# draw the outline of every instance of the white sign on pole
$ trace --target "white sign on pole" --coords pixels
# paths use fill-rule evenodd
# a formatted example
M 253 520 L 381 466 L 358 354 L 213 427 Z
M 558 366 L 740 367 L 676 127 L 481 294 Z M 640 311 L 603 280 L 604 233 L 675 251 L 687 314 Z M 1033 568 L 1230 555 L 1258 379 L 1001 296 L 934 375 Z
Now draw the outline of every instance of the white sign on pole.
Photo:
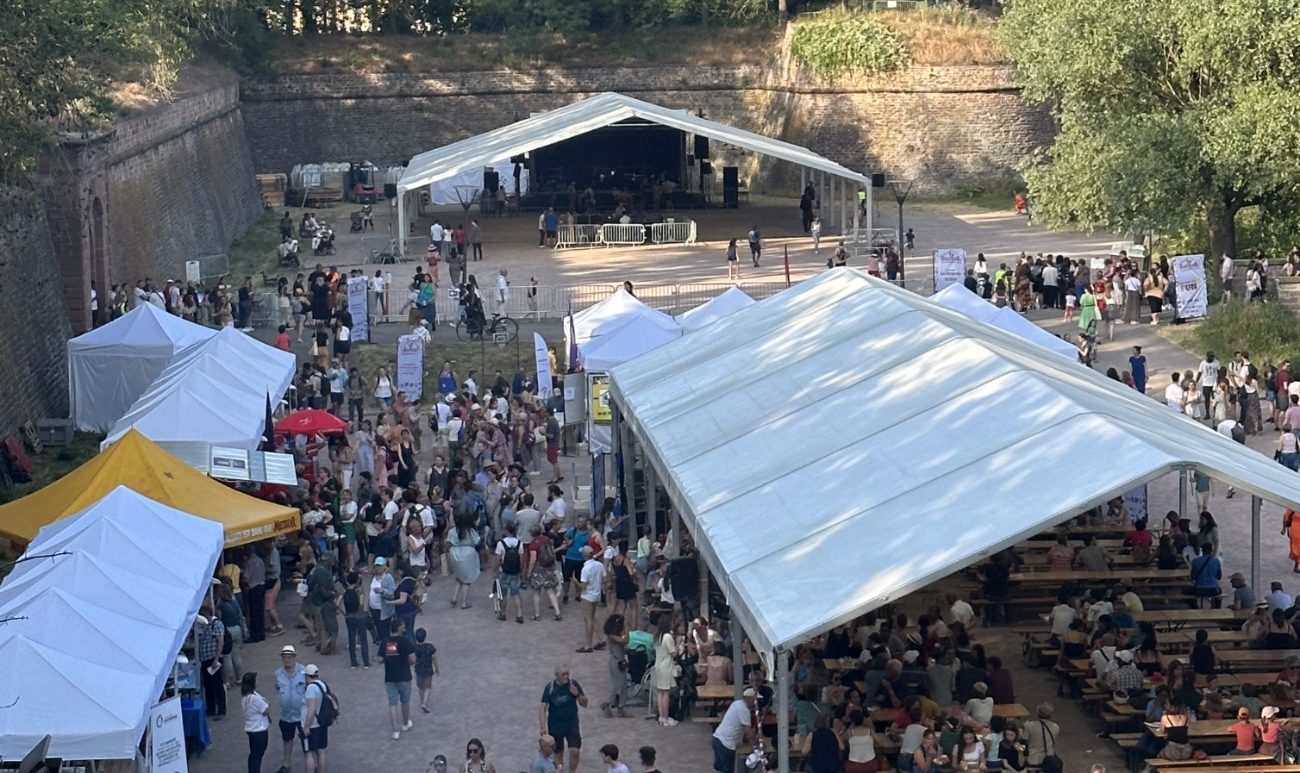
M 536 382 L 538 393 L 538 398 L 543 401 L 549 399 L 554 389 L 553 375 L 550 370 L 548 349 L 541 334 L 534 332 L 534 349 L 536 369 Z
M 1132 489 L 1124 494 L 1124 504 L 1133 522 L 1148 518 L 1148 499 L 1147 484 L 1144 483 Z
M 406 393 L 408 400 L 418 399 L 422 392 L 423 365 L 424 349 L 419 337 L 414 335 L 404 335 L 398 338 L 397 347 L 397 389 Z
M 198 284 L 201 280 L 201 269 L 200 262 L 196 260 L 185 261 L 185 274 L 187 282 L 191 282 Z
M 230 480 L 247 481 L 251 480 L 249 457 L 249 453 L 246 449 L 212 446 L 210 450 L 209 471 L 210 476 Z
M 152 706 L 150 714 L 149 770 L 155 773 L 188 773 L 181 701 L 179 695 Z
M 962 284 L 965 278 L 966 264 L 966 253 L 964 249 L 949 248 L 933 251 L 934 292 L 938 292 L 953 284 Z
M 368 342 L 370 337 L 367 299 L 369 283 L 365 276 L 349 277 L 347 284 L 347 294 L 348 310 L 352 316 L 351 337 L 352 341 L 364 340 Z
M 1172 260 L 1172 267 L 1176 289 L 1176 313 L 1179 318 L 1190 319 L 1204 317 L 1207 312 L 1207 286 L 1203 254 L 1175 256 Z

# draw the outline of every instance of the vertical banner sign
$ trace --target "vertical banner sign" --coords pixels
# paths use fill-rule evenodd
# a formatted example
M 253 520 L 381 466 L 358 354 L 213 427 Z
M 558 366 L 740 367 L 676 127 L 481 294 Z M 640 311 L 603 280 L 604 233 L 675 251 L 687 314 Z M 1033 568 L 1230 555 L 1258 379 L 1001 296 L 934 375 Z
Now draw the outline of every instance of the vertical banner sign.
M 1177 317 L 1184 319 L 1203 318 L 1207 312 L 1207 287 L 1203 254 L 1174 256 L 1172 265 L 1176 290 Z
M 349 277 L 347 284 L 347 293 L 348 309 L 352 316 L 353 322 L 351 329 L 351 341 L 361 340 L 370 341 L 369 320 L 367 299 L 368 293 L 368 280 L 365 276 Z
M 1134 522 L 1148 517 L 1148 499 L 1147 484 L 1144 483 L 1139 486 L 1132 489 L 1124 494 L 1124 504 L 1131 518 Z
M 150 713 L 149 770 L 155 773 L 188 773 L 185 739 L 180 696 L 176 696 L 153 706 Z
M 421 395 L 422 391 L 423 363 L 424 351 L 422 343 L 419 337 L 414 335 L 404 335 L 398 338 L 397 347 L 397 372 L 396 377 L 398 390 L 405 392 L 408 400 L 418 399 Z
M 938 292 L 953 284 L 962 284 L 965 278 L 966 264 L 966 251 L 962 249 L 941 249 L 933 252 L 934 291 Z
M 550 398 L 554 390 L 553 375 L 550 370 L 549 356 L 545 341 L 541 334 L 534 332 L 534 350 L 536 370 L 537 397 L 544 402 Z

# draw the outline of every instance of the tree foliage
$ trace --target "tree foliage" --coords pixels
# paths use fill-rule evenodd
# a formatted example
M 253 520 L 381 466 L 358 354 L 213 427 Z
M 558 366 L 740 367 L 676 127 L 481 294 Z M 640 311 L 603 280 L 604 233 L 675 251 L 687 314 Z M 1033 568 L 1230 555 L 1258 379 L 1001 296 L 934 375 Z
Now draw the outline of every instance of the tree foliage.
M 1072 222 L 1120 231 L 1177 231 L 1198 215 L 1208 224 L 1211 250 L 1235 253 L 1235 216 L 1242 208 L 1258 206 L 1277 213 L 1294 209 L 1300 172 L 1300 31 L 1300 5 L 1272 0 L 1090 0 L 1076 3 L 1057 0 L 1008 0 L 997 33 L 1019 67 L 1026 98 L 1050 101 L 1061 124 L 1054 145 L 1029 164 L 1025 178 L 1035 198 L 1036 215 L 1052 223 Z
M 790 42 L 791 55 L 822 78 L 829 79 L 856 73 L 880 73 L 902 68 L 909 64 L 908 48 L 902 37 L 892 28 L 868 14 L 829 11 L 805 16 L 792 23 L 793 30 Z

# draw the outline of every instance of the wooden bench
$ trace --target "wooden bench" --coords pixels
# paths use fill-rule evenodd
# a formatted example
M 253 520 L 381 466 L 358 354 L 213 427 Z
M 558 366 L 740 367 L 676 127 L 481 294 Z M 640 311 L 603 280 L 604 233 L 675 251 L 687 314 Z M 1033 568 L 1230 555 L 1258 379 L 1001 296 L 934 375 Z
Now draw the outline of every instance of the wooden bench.
M 703 724 L 716 727 L 720 724 L 723 718 L 722 716 L 708 716 L 692 715 L 689 720 L 690 722 L 694 723 Z
M 1210 767 L 1219 765 L 1236 767 L 1255 764 L 1270 765 L 1269 770 L 1277 769 L 1274 765 L 1275 761 L 1272 755 L 1253 754 L 1249 755 L 1211 755 L 1202 760 L 1190 759 L 1186 760 L 1172 761 L 1159 758 L 1149 758 L 1144 762 L 1151 767 L 1159 769 L 1168 768 Z

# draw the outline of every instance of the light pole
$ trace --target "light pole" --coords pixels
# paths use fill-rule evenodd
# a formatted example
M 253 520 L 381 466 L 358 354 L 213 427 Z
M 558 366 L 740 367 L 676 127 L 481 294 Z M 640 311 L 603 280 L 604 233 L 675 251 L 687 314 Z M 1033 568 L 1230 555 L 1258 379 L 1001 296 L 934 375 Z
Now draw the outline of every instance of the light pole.
M 905 280 L 905 258 L 903 210 L 904 204 L 909 195 L 913 184 L 913 180 L 892 180 L 887 183 L 893 192 L 898 205 L 898 219 L 897 242 L 899 257 L 899 280 Z

